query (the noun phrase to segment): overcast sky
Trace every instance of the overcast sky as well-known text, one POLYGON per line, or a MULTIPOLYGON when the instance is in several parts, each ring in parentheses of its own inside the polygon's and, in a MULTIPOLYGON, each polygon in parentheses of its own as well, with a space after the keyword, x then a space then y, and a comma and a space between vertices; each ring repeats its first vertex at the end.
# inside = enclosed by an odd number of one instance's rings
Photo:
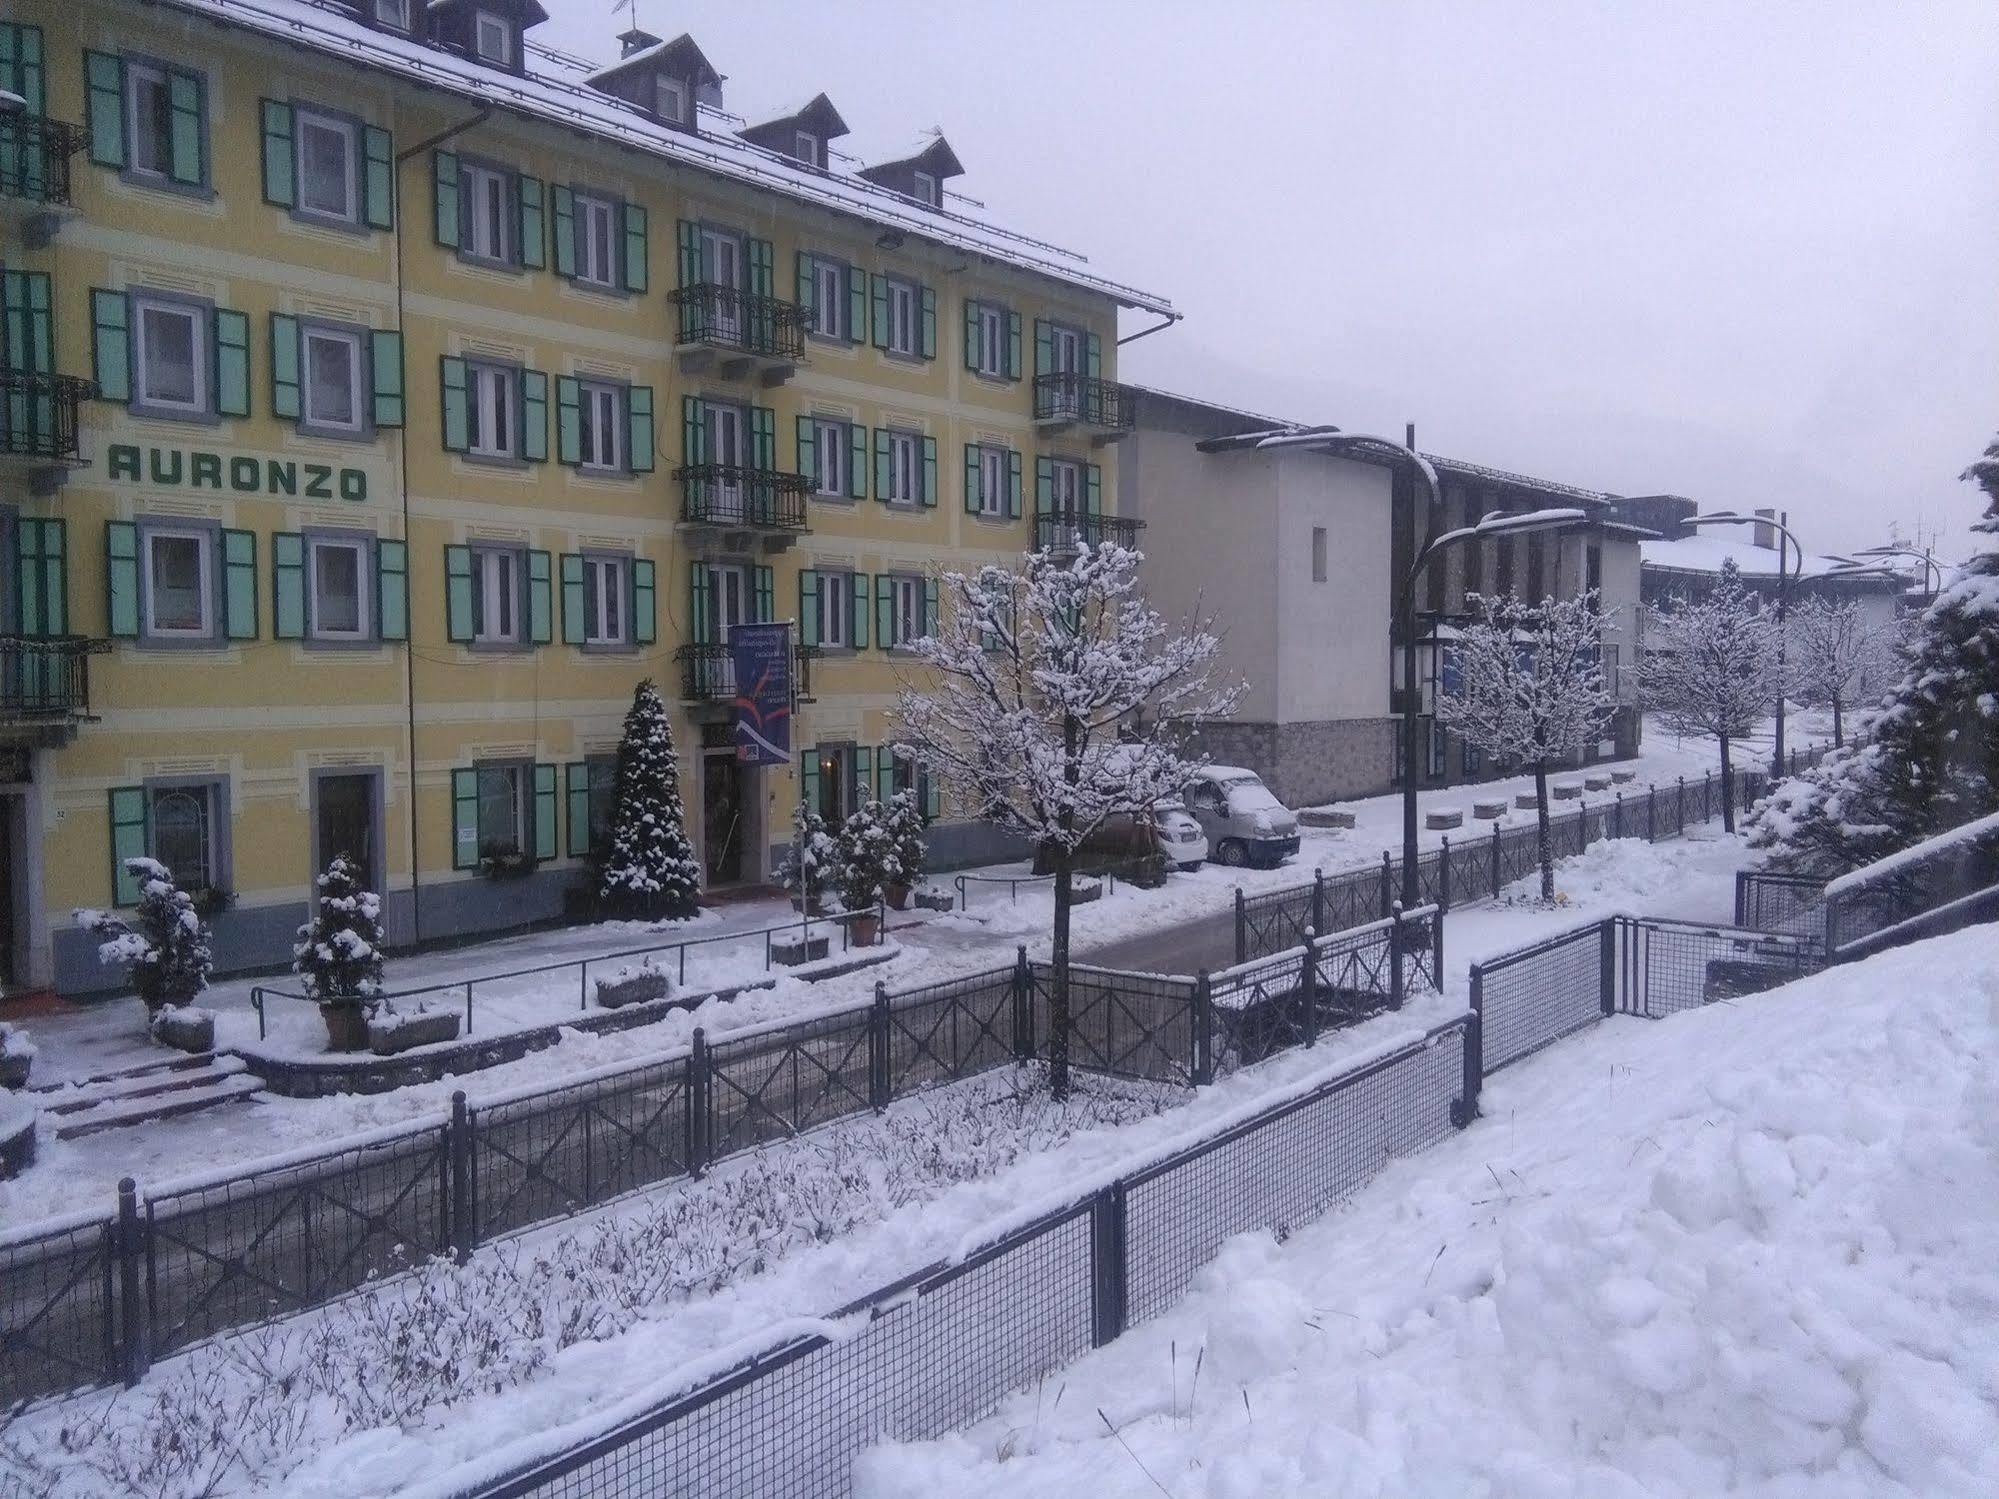
MULTIPOLYGON (((1099 272, 1171 299, 1186 321, 1121 352, 1121 377, 1292 419, 1398 433, 1409 420, 1432 451, 1621 493, 1684 492, 1708 507, 1777 504, 1814 551, 1857 546, 1926 524, 1955 552, 1978 505, 1956 476, 1999 424, 1999 16, 1991 0, 1637 3, 1212 0, 861 0, 639 0, 639 23, 666 36, 689 30, 726 78, 726 106, 751 115, 824 88, 853 129, 852 149, 942 126, 968 170, 955 184, 1003 223, 1086 253, 1099 272)), ((592 57, 613 56, 624 9, 608 0, 560 0, 538 37, 592 57)))

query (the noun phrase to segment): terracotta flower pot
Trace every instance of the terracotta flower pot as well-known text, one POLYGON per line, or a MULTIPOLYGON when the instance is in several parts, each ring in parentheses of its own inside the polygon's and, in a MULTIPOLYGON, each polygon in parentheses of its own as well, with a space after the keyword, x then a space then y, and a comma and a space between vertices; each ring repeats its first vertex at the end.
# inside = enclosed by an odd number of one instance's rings
POLYGON ((860 947, 874 946, 880 933, 880 917, 875 911, 854 915, 849 922, 850 945, 860 947))
POLYGON ((369 1038, 365 1013, 358 1002, 322 1002, 319 1007, 328 1035, 328 1049, 335 1052, 350 1052, 367 1049, 369 1038))
POLYGON ((906 884, 884 884, 883 889, 883 897, 889 908, 898 911, 907 910, 910 891, 906 884))

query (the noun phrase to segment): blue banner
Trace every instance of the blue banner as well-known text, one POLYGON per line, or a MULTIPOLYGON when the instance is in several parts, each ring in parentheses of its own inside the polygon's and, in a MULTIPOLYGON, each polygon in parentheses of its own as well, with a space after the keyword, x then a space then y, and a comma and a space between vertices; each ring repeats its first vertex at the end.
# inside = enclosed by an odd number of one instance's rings
POLYGON ((734 718, 737 759, 745 765, 788 765, 791 754, 791 721, 792 699, 790 628, 789 623, 744 623, 729 627, 728 643, 736 687, 734 718))

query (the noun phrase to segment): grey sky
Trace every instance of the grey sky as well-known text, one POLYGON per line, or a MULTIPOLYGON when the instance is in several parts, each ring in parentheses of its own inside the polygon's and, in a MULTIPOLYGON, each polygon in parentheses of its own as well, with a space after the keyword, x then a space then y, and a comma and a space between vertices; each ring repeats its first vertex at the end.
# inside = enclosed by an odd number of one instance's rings
MULTIPOLYGON (((1814 551, 1878 541, 1890 524, 1940 526, 1954 551, 1978 506, 1955 477, 1999 423, 1999 13, 1985 0, 1962 3, 1259 3, 887 0, 839 7, 793 0, 639 0, 640 23, 667 36, 688 29, 725 75, 728 107, 748 114, 824 88, 854 129, 849 148, 943 126, 969 171, 957 184, 1005 224, 1084 252, 1101 272, 1171 298, 1187 321, 1123 351, 1122 377, 1302 420, 1397 432, 1412 419, 1426 448, 1621 493, 1676 491, 1720 505, 1784 505, 1814 551)), ((539 36, 584 55, 610 57, 623 14, 607 0, 560 0, 539 36)))

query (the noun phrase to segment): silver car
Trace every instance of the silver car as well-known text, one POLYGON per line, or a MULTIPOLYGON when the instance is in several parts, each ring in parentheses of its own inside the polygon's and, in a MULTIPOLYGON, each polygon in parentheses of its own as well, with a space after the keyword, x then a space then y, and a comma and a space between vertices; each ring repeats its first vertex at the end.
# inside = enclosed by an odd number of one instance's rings
POLYGON ((1210 855, 1209 844, 1201 826, 1180 801, 1169 800, 1157 803, 1153 809, 1153 822, 1160 850, 1177 869, 1190 872, 1199 868, 1210 855))
POLYGON ((1273 796, 1254 771, 1239 767, 1209 766, 1196 773, 1184 790, 1186 808, 1201 825, 1215 860, 1224 865, 1256 864, 1274 867, 1297 853, 1300 845, 1299 826, 1294 815, 1273 796))

